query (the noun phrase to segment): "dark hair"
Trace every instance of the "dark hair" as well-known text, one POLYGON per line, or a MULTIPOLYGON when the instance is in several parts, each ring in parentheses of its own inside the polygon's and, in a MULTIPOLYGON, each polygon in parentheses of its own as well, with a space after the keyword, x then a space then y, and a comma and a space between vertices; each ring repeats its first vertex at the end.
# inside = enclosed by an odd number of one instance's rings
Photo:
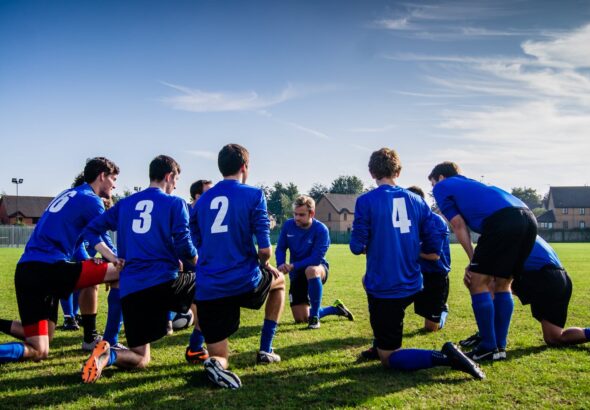
POLYGON ((202 195, 204 186, 207 185, 212 184, 212 180, 199 180, 190 185, 190 193, 191 199, 195 199, 196 195, 202 195))
POLYGON ((370 172, 375 179, 379 179, 387 177, 397 177, 401 171, 402 168, 400 160, 395 150, 387 148, 382 148, 372 153, 368 166, 370 172))
POLYGON ((179 164, 172 158, 168 156, 164 155, 159 155, 152 160, 149 166, 149 175, 150 181, 156 181, 158 182, 163 180, 167 174, 171 172, 176 174, 180 174, 181 170, 179 164))
POLYGON ((446 178, 458 175, 461 173, 461 168, 455 163, 450 161, 446 161, 436 165, 428 177, 429 180, 434 179, 432 180, 438 181, 439 177, 442 176, 446 178))
POLYGON ((244 164, 248 165, 249 159, 249 151, 244 147, 237 144, 228 144, 223 147, 219 153, 218 158, 218 166, 220 171, 224 177, 236 174, 244 164))
POLYGON ((425 196, 424 192, 420 187, 416 186, 411 186, 406 189, 418 195, 422 198, 425 198, 425 196))
POLYGON ((72 188, 74 188, 80 186, 85 183, 85 181, 84 172, 80 172, 75 178, 72 184, 72 188))
POLYGON ((84 178, 84 182, 91 183, 95 181, 100 174, 104 172, 107 176, 112 174, 117 175, 119 174, 119 169, 117 165, 113 162, 104 157, 94 157, 96 158, 89 159, 86 164, 83 172, 84 178))

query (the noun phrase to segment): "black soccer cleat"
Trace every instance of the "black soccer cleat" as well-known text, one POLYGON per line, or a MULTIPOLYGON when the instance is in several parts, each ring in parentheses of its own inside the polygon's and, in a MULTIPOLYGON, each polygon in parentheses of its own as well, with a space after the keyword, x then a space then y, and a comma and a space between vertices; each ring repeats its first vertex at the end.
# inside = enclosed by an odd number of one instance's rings
POLYGON ((470 349, 468 348, 473 348, 478 345, 481 341, 482 339, 479 334, 479 332, 476 332, 476 333, 463 340, 459 341, 459 345, 463 348, 470 349))
POLYGON ((360 358, 366 360, 378 360, 379 358, 378 352, 376 347, 373 346, 365 350, 360 353, 360 358))
POLYGON ((70 316, 64 316, 64 322, 61 328, 62 330, 67 331, 76 331, 80 329, 80 327, 75 318, 70 316))
POLYGON ((354 316, 352 312, 348 309, 340 299, 336 299, 333 304, 332 306, 336 307, 339 311, 339 315, 342 316, 346 317, 349 321, 354 321, 354 316))
POLYGON ((497 348, 489 349, 485 349, 479 344, 471 351, 465 355, 475 362, 488 361, 495 361, 505 359, 506 355, 505 350, 502 356, 497 348))
POLYGON ((442 347, 441 351, 449 360, 452 368, 469 374, 474 378, 480 380, 484 379, 485 375, 479 366, 479 365, 469 358, 456 346, 451 342, 447 342, 442 347))

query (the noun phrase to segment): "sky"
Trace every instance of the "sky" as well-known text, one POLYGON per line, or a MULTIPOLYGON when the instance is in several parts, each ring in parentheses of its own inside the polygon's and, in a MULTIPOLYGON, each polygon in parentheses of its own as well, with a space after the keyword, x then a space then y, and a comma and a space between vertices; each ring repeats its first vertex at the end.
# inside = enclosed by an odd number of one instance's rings
POLYGON ((315 183, 328 185, 339 175, 357 175, 369 186, 372 182, 367 167, 371 152, 385 146, 396 149, 402 161, 401 186, 418 185, 429 191, 427 176, 437 163, 447 160, 458 162, 467 176, 504 188, 527 186, 544 193, 552 186, 590 184, 590 1, 509 0, 505 1, 309 1, 57 1, 0 0, 0 192, 16 194, 11 178, 24 178, 18 194, 52 196, 69 186, 89 157, 107 156, 121 167, 117 192, 149 185, 148 164, 155 155, 168 154, 180 163, 182 172, 177 194, 187 199, 190 183, 198 179, 220 180, 216 159, 222 145, 239 142, 251 152, 249 184, 296 183, 304 193, 315 183))

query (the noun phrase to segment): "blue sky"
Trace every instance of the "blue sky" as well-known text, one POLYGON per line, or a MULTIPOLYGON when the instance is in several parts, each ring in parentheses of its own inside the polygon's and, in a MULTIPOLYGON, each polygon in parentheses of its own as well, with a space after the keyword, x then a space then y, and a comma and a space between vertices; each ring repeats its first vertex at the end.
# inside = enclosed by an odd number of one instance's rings
POLYGON ((370 152, 383 146, 396 148, 404 165, 399 184, 429 187, 426 177, 435 164, 446 159, 460 163, 466 175, 506 188, 529 185, 545 193, 550 185, 577 185, 590 184, 590 1, 447 1, 425 2, 371 1, 97 1, 0 1, 0 192, 15 193, 12 177, 25 178, 18 192, 23 195, 54 195, 70 184, 88 157, 103 155, 113 159, 121 168, 118 190, 148 185, 147 168, 151 158, 163 152, 176 158, 183 168, 178 194, 187 198, 190 182, 202 178, 219 180, 215 157, 223 144, 237 141, 251 152, 251 184, 293 181, 304 192, 316 181, 327 185, 339 175, 357 175, 370 184, 367 165, 370 152))

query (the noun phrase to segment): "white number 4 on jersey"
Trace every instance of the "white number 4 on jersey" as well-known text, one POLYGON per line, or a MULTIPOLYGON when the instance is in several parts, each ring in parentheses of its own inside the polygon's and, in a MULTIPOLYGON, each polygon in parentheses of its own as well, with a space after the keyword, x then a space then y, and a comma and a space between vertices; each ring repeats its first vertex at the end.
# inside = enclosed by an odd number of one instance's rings
POLYGON ((393 207, 392 218, 393 226, 400 229, 400 233, 410 233, 410 226, 412 226, 411 220, 408 217, 405 198, 393 198, 393 207))

